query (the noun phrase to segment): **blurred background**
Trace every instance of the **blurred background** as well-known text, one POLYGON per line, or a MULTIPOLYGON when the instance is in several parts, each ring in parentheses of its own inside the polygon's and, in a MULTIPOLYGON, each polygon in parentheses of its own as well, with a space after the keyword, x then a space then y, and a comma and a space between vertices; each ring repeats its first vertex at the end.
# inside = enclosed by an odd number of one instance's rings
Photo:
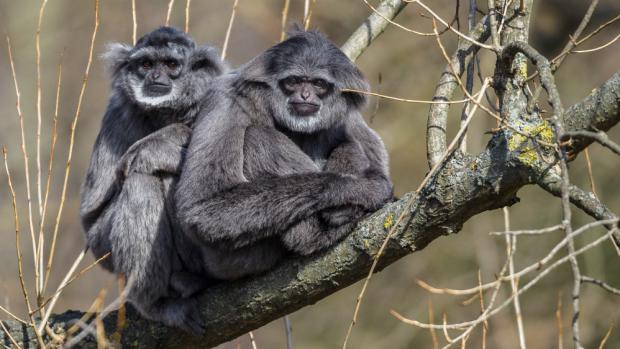
MULTIPOLYGON (((388 311, 393 308, 403 315, 425 321, 428 317, 428 303, 431 299, 437 322, 445 311, 450 322, 474 319, 480 312, 478 302, 463 307, 461 297, 430 295, 415 284, 418 278, 438 287, 465 288, 476 286, 478 269, 484 282, 491 282, 505 260, 504 237, 488 236, 490 231, 503 231, 503 216, 500 209, 473 217, 458 235, 436 240, 424 250, 400 260, 372 279, 350 342, 350 348, 432 348, 430 332, 398 322, 388 311)), ((71 129, 88 54, 94 19, 94 1, 53 0, 48 3, 41 31, 42 131, 41 138, 43 181, 46 177, 58 68, 62 60, 63 76, 60 98, 58 135, 47 219, 47 242, 58 210, 71 129)), ((132 43, 131 1, 110 0, 100 2, 100 25, 95 44, 95 54, 76 132, 75 147, 49 290, 55 289, 84 244, 78 213, 80 187, 107 102, 108 80, 99 57, 106 43, 114 41, 132 43)), ((418 36, 390 25, 385 32, 357 61, 376 92, 404 98, 430 100, 445 62, 433 37, 418 36)), ((390 154, 390 167, 398 196, 415 189, 428 171, 425 149, 425 128, 428 105, 373 99, 364 113, 371 126, 383 137, 390 154)), ((0 0, 0 30, 10 36, 21 98, 30 163, 33 202, 37 202, 35 179, 36 90, 35 37, 40 0, 0 0)), ((523 295, 521 303, 528 345, 533 348, 558 347, 558 308, 565 346, 570 343, 571 274, 567 264, 523 295)), ((341 346, 362 284, 358 283, 291 315, 295 348, 329 348, 341 346)), ((26 275, 29 287, 33 289, 32 251, 28 233, 25 176, 20 146, 20 129, 6 43, 0 44, 0 144, 8 147, 8 162, 17 191, 26 275)), ((226 56, 233 67, 241 64, 279 41, 283 0, 240 0, 226 56)), ((620 46, 617 42, 601 51, 569 56, 555 76, 565 107, 580 100, 620 69, 620 46)), ((536 0, 529 41, 550 58, 559 53, 583 16, 590 1, 570 0, 536 0)), ((0 182, 0 305, 22 316, 26 312, 18 280, 12 206, 5 171, 1 171, 0 182)), ((583 291, 581 319, 582 338, 586 347, 597 346, 611 325, 620 321, 620 298, 587 283, 583 291)), ((371 12, 362 1, 317 0, 313 9, 311 26, 325 32, 339 46, 371 12)), ((534 229, 557 224, 561 221, 561 202, 535 187, 526 187, 518 194, 522 202, 510 208, 513 229, 534 229)), ((199 0, 191 2, 189 33, 199 42, 222 47, 233 1, 199 0)), ((88 308, 101 288, 108 288, 107 303, 116 297, 116 278, 96 267, 66 288, 54 311, 88 308)), ((620 188, 618 178, 619 158, 596 144, 590 148, 598 196, 615 212, 620 212, 620 188)), ((607 244, 580 257, 584 273, 620 287, 619 258, 607 244)), ((517 332, 512 306, 489 321, 488 348, 518 348, 517 332)), ((561 237, 562 232, 541 237, 520 237, 516 257, 516 269, 541 259, 561 237)), ((136 0, 138 37, 165 23, 168 0, 136 0)), ((281 319, 254 331, 258 348, 285 348, 285 334, 281 319)), ((468 133, 469 150, 474 153, 483 149, 490 136, 484 133, 495 126, 495 121, 480 112, 468 133)), ((432 33, 431 23, 415 5, 408 5, 396 20, 401 25, 432 33)), ((586 33, 620 13, 620 1, 601 0, 586 33)), ((590 189, 584 155, 570 164, 571 180, 582 188, 590 189)), ((583 46, 590 49, 611 40, 620 32, 618 21, 583 46)), ((437 0, 427 4, 447 21, 454 16, 455 1, 437 0)), ((185 1, 175 1, 170 23, 183 29, 185 21, 185 1)), ((303 0, 291 0, 289 23, 303 21, 303 0)), ((495 62, 487 52, 481 55, 482 76, 492 75, 495 62)), ((467 1, 460 1, 460 30, 467 31, 467 1)), ((452 106, 450 135, 455 135, 461 106, 452 106)), ((441 37, 449 53, 456 47, 456 36, 448 32, 441 37)), ((614 328, 606 348, 620 348, 620 330, 614 328)), ((221 347, 225 348, 250 347, 247 335, 221 347)), ((469 347, 481 347, 481 327, 468 340, 469 347)), ((575 227, 592 220, 575 210, 575 227)), ((609 134, 614 140, 620 139, 618 127, 609 134)), ((477 1, 482 11, 486 12, 486 1, 477 1)), ((587 234, 577 242, 587 241, 591 235, 587 234)), ((91 255, 81 265, 93 262, 91 255)), ((508 295, 506 286, 501 298, 508 295)))

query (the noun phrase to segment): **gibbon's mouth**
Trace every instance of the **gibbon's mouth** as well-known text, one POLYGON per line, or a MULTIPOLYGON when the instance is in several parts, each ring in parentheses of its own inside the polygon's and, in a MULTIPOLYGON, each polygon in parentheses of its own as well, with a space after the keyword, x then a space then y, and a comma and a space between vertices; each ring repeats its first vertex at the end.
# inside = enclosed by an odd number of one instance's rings
POLYGON ((290 104, 293 110, 295 115, 306 117, 306 116, 310 116, 314 115, 319 111, 320 107, 320 105, 314 103, 300 102, 291 102, 290 104))
POLYGON ((148 95, 153 96, 161 96, 170 93, 172 86, 168 84, 152 83, 145 86, 145 91, 148 95))

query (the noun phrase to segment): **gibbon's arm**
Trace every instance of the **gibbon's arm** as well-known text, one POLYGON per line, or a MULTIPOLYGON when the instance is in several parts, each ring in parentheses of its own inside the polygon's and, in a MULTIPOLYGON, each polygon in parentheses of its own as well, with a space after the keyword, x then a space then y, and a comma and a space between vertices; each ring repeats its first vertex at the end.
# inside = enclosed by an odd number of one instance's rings
POLYGON ((228 107, 220 100, 218 105, 200 117, 191 140, 175 196, 178 215, 184 230, 196 239, 211 243, 226 241, 253 241, 280 233, 287 227, 326 208, 347 205, 381 205, 374 196, 367 193, 385 190, 378 181, 357 178, 353 176, 327 172, 294 174, 277 177, 270 176, 249 180, 244 175, 244 160, 253 155, 244 153, 247 127, 251 127, 251 119, 229 102, 228 107))

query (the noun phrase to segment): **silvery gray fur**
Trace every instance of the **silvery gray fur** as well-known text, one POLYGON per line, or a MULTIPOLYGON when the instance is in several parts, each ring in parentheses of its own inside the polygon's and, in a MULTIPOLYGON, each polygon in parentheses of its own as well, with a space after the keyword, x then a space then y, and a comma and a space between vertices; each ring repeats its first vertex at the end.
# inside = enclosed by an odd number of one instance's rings
POLYGON ((174 28, 162 27, 141 38, 134 47, 123 44, 111 44, 104 57, 112 76, 112 92, 93 151, 87 175, 83 184, 80 211, 88 245, 96 257, 112 253, 102 264, 109 271, 126 274, 130 290, 127 299, 146 317, 195 332, 201 331, 200 321, 195 315, 195 293, 204 285, 191 275, 201 272, 183 264, 178 255, 182 253, 191 260, 192 246, 179 234, 171 196, 191 133, 191 128, 200 109, 200 103, 214 77, 223 73, 225 68, 214 49, 208 46, 198 47, 188 35, 174 28))
POLYGON ((379 208, 392 198, 392 184, 389 178, 387 154, 381 138, 367 126, 359 111, 366 102, 365 94, 341 91, 345 89, 368 90, 368 85, 362 74, 336 46, 319 33, 295 30, 287 40, 272 47, 234 72, 217 78, 207 93, 204 106, 197 120, 175 194, 178 217, 184 232, 191 241, 202 248, 202 263, 208 276, 223 280, 231 280, 268 270, 287 253, 306 255, 331 246, 347 234, 362 216, 379 208), (293 77, 297 86, 317 90, 300 99, 299 93, 285 90, 286 82, 293 77), (306 98, 314 99, 313 105, 296 106, 306 98))

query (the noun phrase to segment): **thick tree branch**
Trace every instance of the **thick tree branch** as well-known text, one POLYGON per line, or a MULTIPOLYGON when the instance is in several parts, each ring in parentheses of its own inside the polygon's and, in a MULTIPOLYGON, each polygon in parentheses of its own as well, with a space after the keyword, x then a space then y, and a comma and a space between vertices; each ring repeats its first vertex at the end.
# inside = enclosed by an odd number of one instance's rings
MULTIPOLYGON (((616 125, 620 120, 620 71, 615 74, 601 86, 593 91, 587 98, 567 109, 564 115, 565 132, 584 130, 591 131, 606 131, 616 125)), ((584 149, 594 141, 591 137, 575 137, 571 143, 568 150, 572 155, 576 155, 584 149)))
MULTIPOLYGON (((452 72, 455 71, 460 77, 464 72, 468 63, 479 51, 480 47, 467 40, 461 40, 456 51, 451 58, 450 64, 445 67, 437 84, 432 101, 443 101, 448 102, 451 100, 455 90, 458 86, 457 79, 452 72)), ((447 121, 450 104, 446 103, 437 103, 430 106, 427 124, 427 157, 430 169, 436 165, 441 159, 447 148, 446 131, 447 133, 447 121)), ((479 42, 485 42, 490 36, 490 29, 489 16, 484 16, 471 31, 468 36, 479 42)))
MULTIPOLYGON (((334 248, 322 254, 308 258, 289 259, 267 274, 255 278, 222 284, 206 290, 201 301, 201 311, 206 324, 206 337, 194 338, 178 330, 141 319, 134 311, 128 311, 126 324, 121 337, 124 348, 205 348, 229 340, 321 299, 363 278, 366 274, 395 217, 401 214, 412 194, 407 194, 400 200, 387 206, 359 224, 352 234, 334 248)), ((527 173, 505 158, 509 156, 506 142, 496 135, 488 150, 477 157, 465 156, 457 152, 433 180, 423 190, 385 250, 379 265, 379 270, 406 255, 423 248, 439 236, 458 232, 465 221, 475 214, 514 203, 516 191, 528 182, 527 173)), ((6 325, 17 341, 34 345, 34 337, 32 332, 18 323, 6 321, 6 325)), ((51 317, 50 324, 55 328, 66 328, 69 323, 80 318, 84 313, 71 311, 51 317)), ((115 330, 117 313, 113 312, 104 321, 106 333, 110 336, 115 330)), ((96 347, 94 339, 90 338, 80 344, 83 348, 96 347)), ((0 334, 0 341, 9 340, 4 334, 0 334)))

